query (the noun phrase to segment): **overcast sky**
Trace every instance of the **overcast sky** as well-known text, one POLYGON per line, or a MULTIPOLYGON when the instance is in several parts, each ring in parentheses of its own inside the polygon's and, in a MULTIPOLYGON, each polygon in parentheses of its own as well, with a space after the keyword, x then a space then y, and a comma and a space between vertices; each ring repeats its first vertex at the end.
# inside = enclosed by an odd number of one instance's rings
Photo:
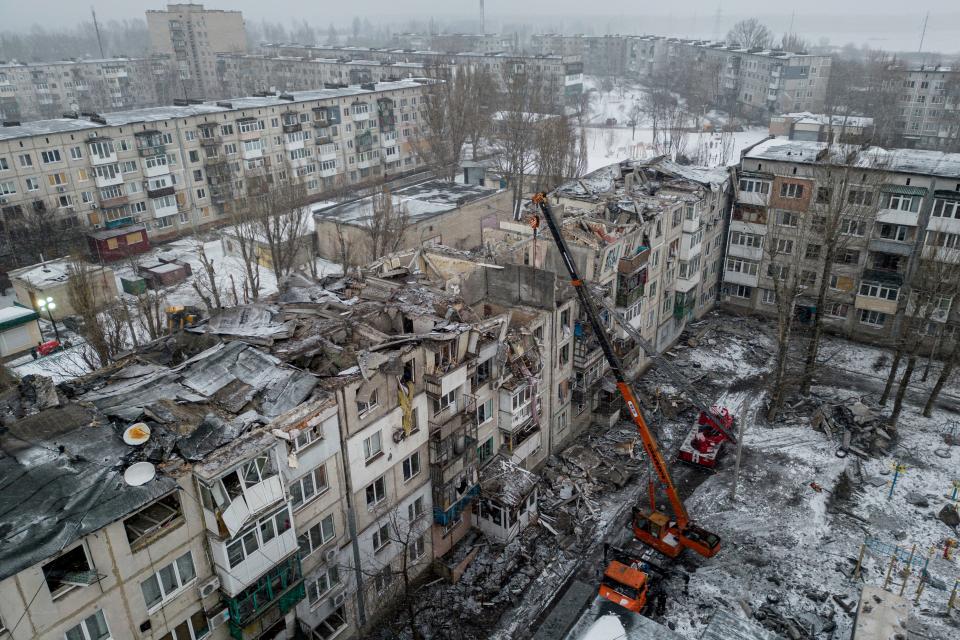
MULTIPOLYGON (((815 42, 823 35, 836 45, 851 41, 886 48, 917 48, 924 12, 931 12, 926 48, 960 49, 956 37, 960 30, 960 0, 801 0, 672 0, 668 2, 645 0, 606 0, 590 3, 578 0, 485 0, 488 24, 496 25, 501 19, 551 25, 572 16, 593 18, 595 32, 627 24, 636 32, 635 24, 650 25, 644 31, 701 37, 713 36, 717 7, 722 4, 723 29, 737 18, 757 14, 777 33, 785 32, 795 11, 794 30, 815 42), (618 22, 616 18, 627 18, 631 22, 618 22)), ((202 3, 208 8, 242 10, 246 19, 258 21, 264 19, 289 24, 293 16, 302 16, 315 25, 326 27, 332 20, 345 25, 353 16, 368 17, 374 22, 388 20, 400 26, 411 17, 424 18, 476 17, 480 0, 459 1, 443 0, 352 0, 348 3, 324 0, 214 0, 202 3)), ((165 2, 137 0, 34 0, 27 2, 0 0, 0 29, 24 29, 35 23, 57 27, 89 19, 89 5, 95 6, 100 20, 142 18, 145 10, 164 8, 165 2)))

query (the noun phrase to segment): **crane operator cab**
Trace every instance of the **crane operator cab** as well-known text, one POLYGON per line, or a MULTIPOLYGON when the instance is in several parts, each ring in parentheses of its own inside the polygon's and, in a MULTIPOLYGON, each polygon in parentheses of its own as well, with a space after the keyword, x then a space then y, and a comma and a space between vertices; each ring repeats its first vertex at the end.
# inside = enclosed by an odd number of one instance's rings
POLYGON ((631 556, 622 550, 605 545, 604 552, 605 560, 609 552, 613 557, 606 566, 599 588, 599 595, 604 598, 635 613, 641 613, 645 608, 648 602, 648 595, 650 584, 649 568, 642 560, 631 556))
POLYGON ((677 558, 684 548, 690 548, 703 557, 713 557, 720 549, 720 537, 688 522, 686 528, 681 530, 677 523, 666 514, 657 510, 649 510, 633 507, 631 521, 634 537, 668 557, 677 558))

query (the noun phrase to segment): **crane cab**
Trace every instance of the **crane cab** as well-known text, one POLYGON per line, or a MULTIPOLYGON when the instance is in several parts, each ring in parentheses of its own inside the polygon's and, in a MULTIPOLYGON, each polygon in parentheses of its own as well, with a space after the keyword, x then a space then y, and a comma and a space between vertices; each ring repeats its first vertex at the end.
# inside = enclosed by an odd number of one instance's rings
POLYGON ((633 562, 626 564, 620 560, 612 560, 606 568, 603 575, 599 589, 599 595, 604 598, 635 613, 641 613, 646 606, 649 586, 648 575, 639 568, 639 564, 633 562))
POLYGON ((648 511, 635 507, 633 511, 632 526, 634 537, 668 557, 676 559, 685 548, 690 548, 703 557, 712 557, 720 551, 720 537, 690 522, 682 531, 675 521, 671 520, 667 514, 656 510, 648 511))

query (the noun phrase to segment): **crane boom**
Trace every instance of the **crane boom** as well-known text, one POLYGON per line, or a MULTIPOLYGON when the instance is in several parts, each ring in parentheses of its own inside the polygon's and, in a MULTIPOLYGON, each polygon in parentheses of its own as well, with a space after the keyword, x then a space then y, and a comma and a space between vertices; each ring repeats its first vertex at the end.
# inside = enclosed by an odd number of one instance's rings
POLYGON ((690 522, 686 509, 679 497, 667 468, 665 460, 639 409, 635 396, 627 380, 620 360, 614 351, 599 318, 599 313, 592 294, 578 272, 571 253, 555 218, 545 193, 537 193, 532 200, 540 209, 554 239, 575 290, 609 365, 618 389, 637 428, 644 448, 664 489, 672 508, 678 527, 682 530, 686 528, 690 522))

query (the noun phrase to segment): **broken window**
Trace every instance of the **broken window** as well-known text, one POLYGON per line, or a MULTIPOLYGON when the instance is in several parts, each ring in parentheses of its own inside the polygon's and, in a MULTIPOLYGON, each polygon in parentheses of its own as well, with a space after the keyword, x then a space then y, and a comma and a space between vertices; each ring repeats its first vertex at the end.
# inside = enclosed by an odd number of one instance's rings
POLYGON ((210 633, 209 624, 202 609, 194 613, 171 631, 158 640, 194 640, 206 637, 210 633))
POLYGON ((411 563, 415 562, 425 555, 425 534, 423 534, 411 542, 409 546, 409 559, 411 563))
POLYGON ((386 497, 385 490, 385 481, 383 475, 367 486, 365 490, 366 502, 369 509, 371 509, 376 505, 383 501, 386 497))
POLYGON ((132 548, 157 532, 174 527, 183 522, 183 514, 177 493, 171 493, 141 510, 124 521, 124 527, 128 540, 132 548))
POLYGON ((477 407, 477 424, 483 424, 493 418, 493 399, 488 399, 477 407))
POLYGON ((324 640, 330 640, 342 632, 347 626, 345 609, 341 606, 328 616, 316 627, 312 631, 313 635, 324 640))
POLYGON ((492 372, 493 358, 489 358, 478 364, 473 382, 474 387, 480 386, 490 379, 492 372))
POLYGON ((313 443, 323 439, 324 429, 329 426, 334 429, 337 428, 337 417, 334 416, 325 420, 321 423, 319 418, 315 418, 308 422, 305 428, 301 430, 299 434, 294 440, 294 450, 299 451, 313 443))
POLYGON ((416 383, 415 374, 415 368, 416 360, 412 358, 403 363, 403 372, 401 380, 404 383, 416 383))
POLYGON ((375 587, 378 593, 381 593, 387 589, 392 581, 393 577, 391 567, 388 565, 380 571, 376 573, 374 583, 375 581, 375 587))
POLYGON ((452 406, 455 408, 456 404, 456 388, 441 396, 433 400, 433 408, 434 416, 441 413, 452 406))
POLYGON ((358 414, 361 418, 378 406, 378 401, 377 390, 373 389, 365 400, 357 399, 357 408, 358 414))
POLYGON ((374 552, 378 552, 384 548, 390 543, 389 530, 389 524, 384 524, 374 531, 371 540, 374 552))
POLYGON ((53 598, 55 599, 76 587, 88 586, 97 580, 96 573, 92 571, 91 564, 88 558, 83 544, 80 544, 42 566, 46 583, 53 598))

